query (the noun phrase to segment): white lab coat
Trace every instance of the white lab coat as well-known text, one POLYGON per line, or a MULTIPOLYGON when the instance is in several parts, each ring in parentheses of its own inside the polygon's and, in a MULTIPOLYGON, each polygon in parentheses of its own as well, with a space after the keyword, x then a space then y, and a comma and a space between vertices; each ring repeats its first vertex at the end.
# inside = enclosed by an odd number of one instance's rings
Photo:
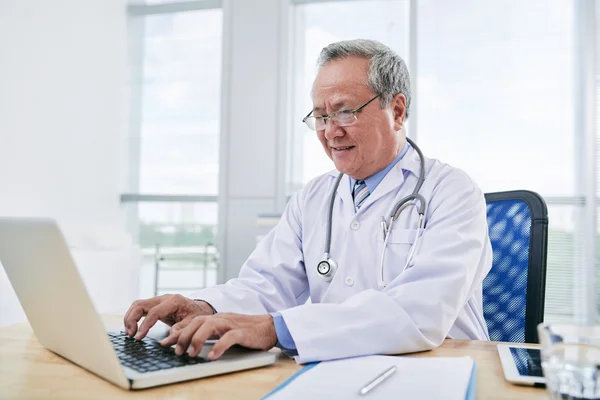
POLYGON ((300 363, 372 354, 397 354, 433 349, 447 338, 489 340, 482 309, 482 281, 491 268, 492 254, 486 219, 486 206, 483 194, 476 184, 462 171, 432 159, 425 159, 426 177, 420 192, 428 202, 424 229, 416 251, 407 269, 401 273, 415 237, 418 216, 415 207, 406 209, 394 224, 385 254, 384 275, 388 285, 384 290, 377 286, 383 237, 380 221, 382 216, 388 216, 397 201, 413 192, 420 168, 418 153, 411 147, 407 153, 388 173, 355 214, 349 179, 344 177, 339 186, 333 212, 331 256, 340 265, 332 281, 328 283, 318 275, 316 268, 323 255, 330 195, 338 172, 334 171, 316 178, 291 198, 279 223, 261 242, 242 267, 239 276, 223 285, 205 289, 193 296, 207 301, 219 311, 256 314, 280 311, 297 347, 296 361, 300 363))

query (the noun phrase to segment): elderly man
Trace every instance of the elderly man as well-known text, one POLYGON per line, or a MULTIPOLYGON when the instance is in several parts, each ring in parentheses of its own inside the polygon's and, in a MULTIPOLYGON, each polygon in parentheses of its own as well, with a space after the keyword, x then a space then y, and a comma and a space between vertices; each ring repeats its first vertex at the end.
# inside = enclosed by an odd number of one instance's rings
POLYGON ((323 49, 318 60, 318 73, 313 85, 313 108, 303 120, 317 135, 326 153, 334 162, 336 170, 315 178, 291 198, 279 223, 258 246, 242 267, 238 278, 200 292, 188 299, 178 295, 166 295, 134 302, 124 318, 126 333, 141 340, 158 319, 172 326, 170 335, 162 341, 163 346, 177 344, 175 352, 197 356, 207 338, 219 338, 208 357, 215 360, 234 343, 259 350, 278 346, 293 354, 299 363, 373 354, 396 354, 431 349, 441 344, 446 337, 465 339, 489 339, 482 309, 482 282, 491 267, 492 259, 483 193, 464 172, 435 160, 424 157, 418 147, 407 140, 404 127, 410 109, 411 95, 408 70, 402 59, 385 45, 374 41, 354 40, 334 43, 323 49))

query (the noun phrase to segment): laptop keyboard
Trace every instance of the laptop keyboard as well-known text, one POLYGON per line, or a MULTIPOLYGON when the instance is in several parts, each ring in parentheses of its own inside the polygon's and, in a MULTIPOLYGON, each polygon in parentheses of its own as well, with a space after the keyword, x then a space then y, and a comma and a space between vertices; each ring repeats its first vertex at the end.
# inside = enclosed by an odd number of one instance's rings
POLYGON ((130 337, 123 332, 118 333, 108 333, 109 338, 122 365, 130 368, 141 373, 155 371, 205 363, 210 361, 199 357, 193 358, 188 356, 187 353, 181 356, 177 356, 171 347, 163 347, 154 339, 148 338, 138 341, 130 337))

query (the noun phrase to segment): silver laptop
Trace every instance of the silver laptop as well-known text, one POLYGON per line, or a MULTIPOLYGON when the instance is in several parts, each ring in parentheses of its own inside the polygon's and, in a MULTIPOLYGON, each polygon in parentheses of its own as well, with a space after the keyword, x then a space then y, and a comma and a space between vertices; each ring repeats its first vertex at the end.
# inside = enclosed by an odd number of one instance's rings
POLYGON ((164 348, 155 340, 149 337, 139 342, 126 336, 121 332, 106 332, 101 320, 96 312, 80 277, 62 234, 54 220, 31 218, 0 218, 0 260, 16 293, 39 342, 46 348, 95 374, 124 389, 139 389, 274 364, 278 356, 277 352, 256 351, 237 347, 226 352, 218 361, 208 361, 205 357, 213 344, 206 344, 198 357, 176 356, 172 348, 164 348))

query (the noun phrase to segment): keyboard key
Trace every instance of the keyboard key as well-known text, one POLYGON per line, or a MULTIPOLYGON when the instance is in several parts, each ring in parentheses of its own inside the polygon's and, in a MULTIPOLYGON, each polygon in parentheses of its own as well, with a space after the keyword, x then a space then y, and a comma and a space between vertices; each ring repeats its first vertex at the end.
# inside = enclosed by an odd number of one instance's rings
POLYGON ((126 366, 139 372, 149 372, 180 367, 190 365, 196 365, 200 363, 208 362, 209 361, 201 358, 191 358, 186 354, 182 356, 177 356, 171 347, 166 348, 162 346, 155 340, 148 338, 138 341, 122 332, 120 333, 109 333, 108 335, 112 345, 122 365, 126 366))

